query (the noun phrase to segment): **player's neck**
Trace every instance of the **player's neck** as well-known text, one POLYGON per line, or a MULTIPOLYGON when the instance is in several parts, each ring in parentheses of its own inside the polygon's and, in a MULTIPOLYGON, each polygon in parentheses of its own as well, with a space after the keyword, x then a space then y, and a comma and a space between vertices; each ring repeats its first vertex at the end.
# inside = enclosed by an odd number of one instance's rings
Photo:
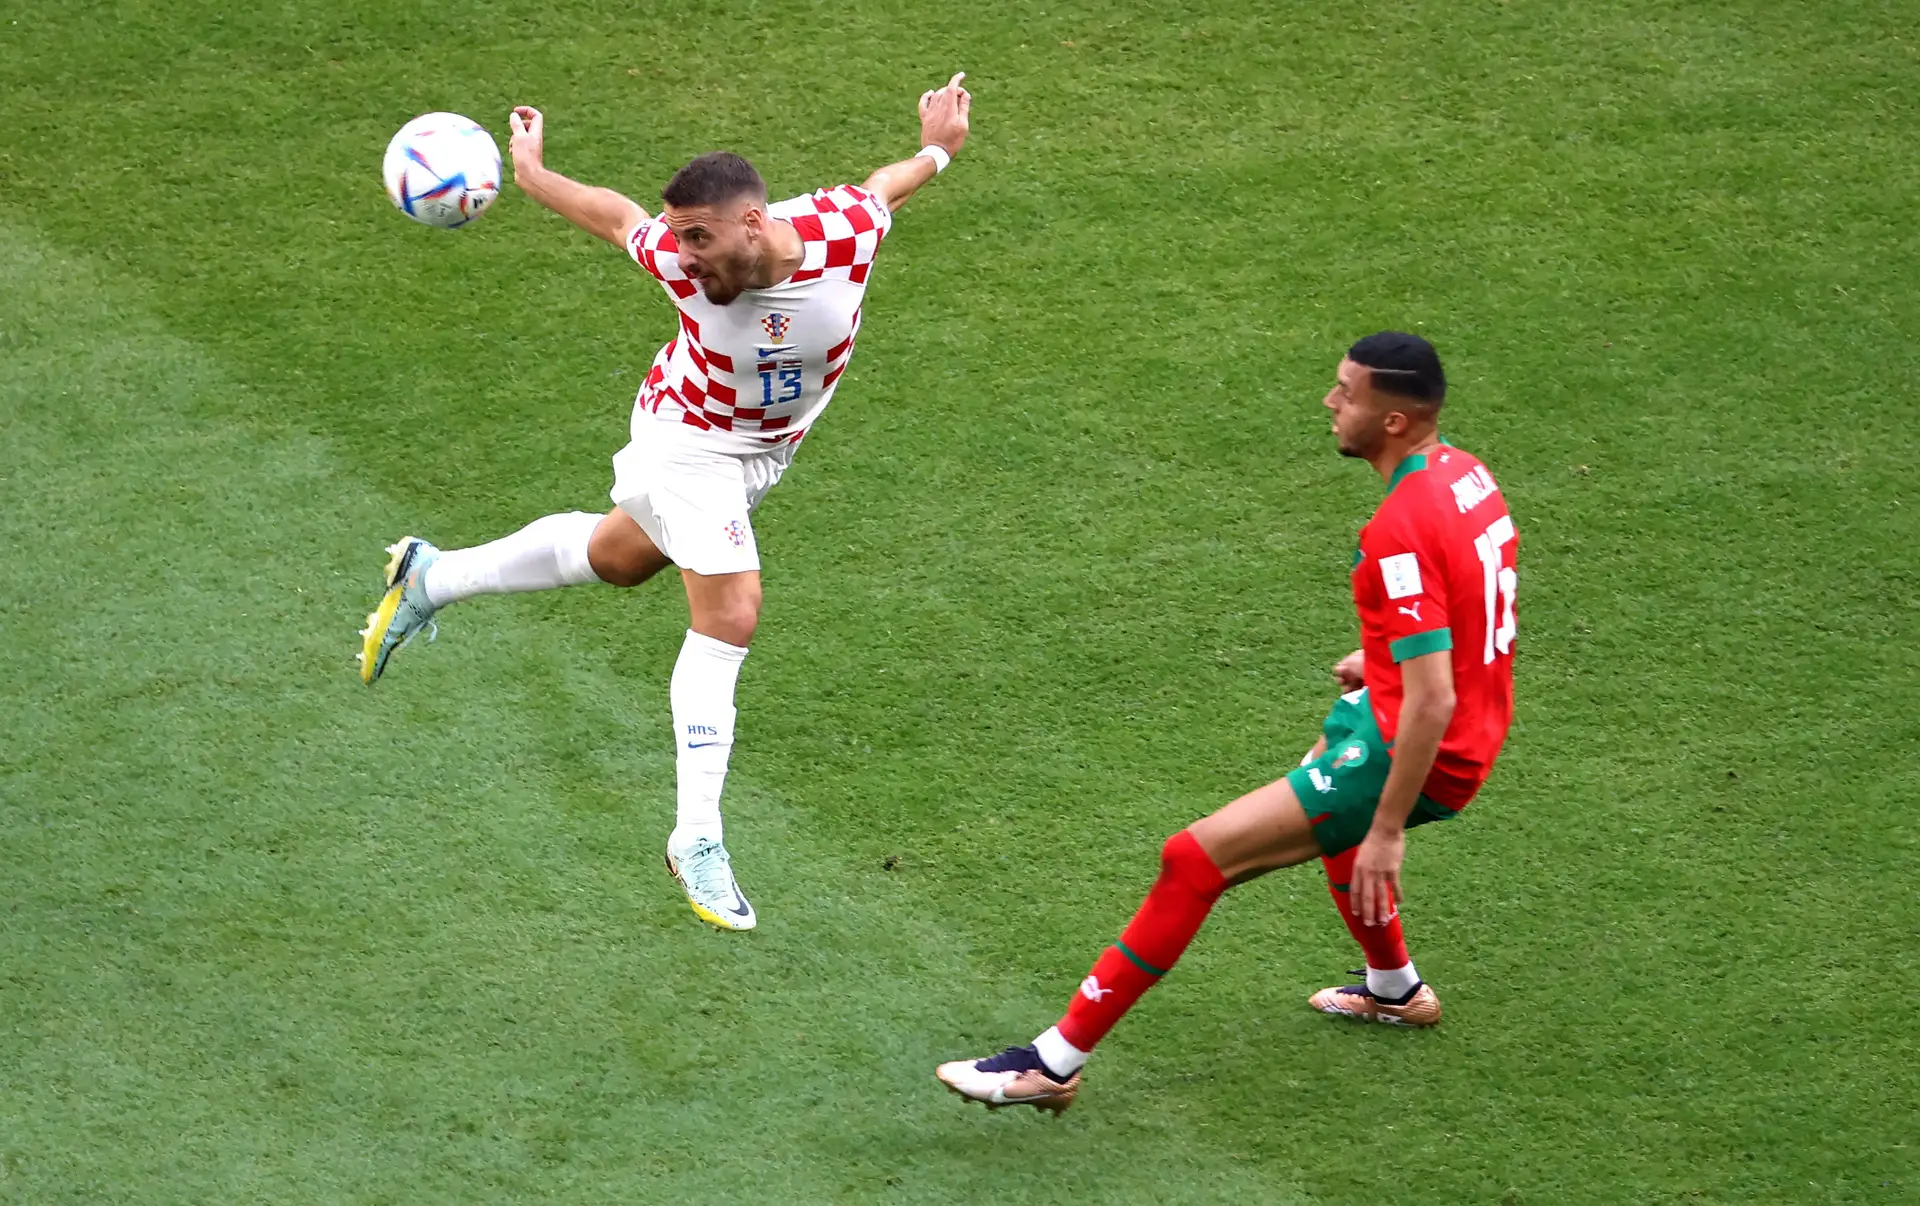
POLYGON ((1381 453, 1370 462, 1382 479, 1391 486, 1404 465, 1415 457, 1423 457, 1443 445, 1437 430, 1431 429, 1421 435, 1398 441, 1391 441, 1382 449, 1381 453))
POLYGON ((749 281, 746 287, 750 289, 765 289, 784 281, 799 269, 804 259, 805 241, 789 222, 776 219, 770 222, 767 253, 760 270, 749 281))

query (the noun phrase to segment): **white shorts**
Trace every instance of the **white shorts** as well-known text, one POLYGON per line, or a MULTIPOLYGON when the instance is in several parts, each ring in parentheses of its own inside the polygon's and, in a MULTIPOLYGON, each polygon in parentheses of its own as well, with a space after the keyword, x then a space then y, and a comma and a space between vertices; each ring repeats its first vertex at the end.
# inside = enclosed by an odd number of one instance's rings
POLYGON ((718 450, 701 440, 697 430, 679 422, 635 415, 630 443, 613 456, 614 482, 609 494, 614 504, 633 518, 668 558, 680 568, 706 576, 759 570, 760 566, 750 515, 794 458, 798 446, 790 444, 763 452, 741 455, 718 450))

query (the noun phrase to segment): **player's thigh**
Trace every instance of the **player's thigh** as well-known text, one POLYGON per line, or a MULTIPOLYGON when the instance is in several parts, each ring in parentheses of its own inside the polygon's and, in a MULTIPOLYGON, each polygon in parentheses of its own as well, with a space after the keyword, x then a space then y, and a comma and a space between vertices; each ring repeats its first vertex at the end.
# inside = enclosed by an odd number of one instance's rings
POLYGON ((633 518, 622 509, 615 507, 602 517, 590 539, 588 551, 589 562, 595 573, 603 582, 618 586, 635 586, 649 579, 671 563, 667 557, 633 518))
POLYGON ((1283 778, 1244 795, 1188 828, 1229 883, 1239 883, 1275 869, 1294 865, 1319 857, 1322 853, 1308 818, 1289 781, 1283 778))

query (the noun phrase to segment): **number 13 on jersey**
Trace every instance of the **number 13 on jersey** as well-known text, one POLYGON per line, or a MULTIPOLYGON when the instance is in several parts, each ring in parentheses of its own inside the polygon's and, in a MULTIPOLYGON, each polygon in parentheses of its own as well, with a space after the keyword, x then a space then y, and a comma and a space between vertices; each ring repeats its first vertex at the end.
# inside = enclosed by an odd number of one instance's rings
POLYGON ((796 400, 803 393, 803 362, 799 360, 783 360, 779 361, 761 361, 758 365, 759 376, 762 384, 762 406, 771 406, 796 400))
POLYGON ((1515 601, 1517 586, 1517 572, 1513 567, 1504 565, 1503 548, 1515 540, 1515 528, 1510 516, 1500 516, 1474 541, 1482 565, 1485 587, 1486 635, 1483 653, 1485 663, 1491 663, 1497 655, 1510 654, 1517 632, 1515 601))

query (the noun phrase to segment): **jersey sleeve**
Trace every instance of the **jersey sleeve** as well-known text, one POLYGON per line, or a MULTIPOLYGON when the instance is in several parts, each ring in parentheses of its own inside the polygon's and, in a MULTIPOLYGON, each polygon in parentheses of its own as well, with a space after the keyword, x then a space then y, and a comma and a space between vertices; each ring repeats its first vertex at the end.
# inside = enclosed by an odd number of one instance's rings
POLYGON ((1446 604, 1447 591, 1441 563, 1432 553, 1435 541, 1410 517, 1403 514, 1368 526, 1363 541, 1365 572, 1378 575, 1380 616, 1393 661, 1397 663, 1430 653, 1449 650, 1454 646, 1446 604))
POLYGON ((627 238, 626 250, 630 257, 664 286, 675 299, 690 297, 698 288, 679 266, 677 240, 665 222, 648 217, 642 219, 627 238))
POLYGON ((891 230, 892 214, 882 196, 858 185, 846 184, 823 191, 829 202, 848 218, 856 236, 873 230, 873 245, 877 246, 891 230))
POLYGON ((790 221, 806 242, 804 263, 791 279, 797 281, 830 278, 846 279, 865 285, 879 245, 891 229, 892 215, 882 198, 861 186, 846 184, 822 190, 776 207, 774 213, 790 221))

